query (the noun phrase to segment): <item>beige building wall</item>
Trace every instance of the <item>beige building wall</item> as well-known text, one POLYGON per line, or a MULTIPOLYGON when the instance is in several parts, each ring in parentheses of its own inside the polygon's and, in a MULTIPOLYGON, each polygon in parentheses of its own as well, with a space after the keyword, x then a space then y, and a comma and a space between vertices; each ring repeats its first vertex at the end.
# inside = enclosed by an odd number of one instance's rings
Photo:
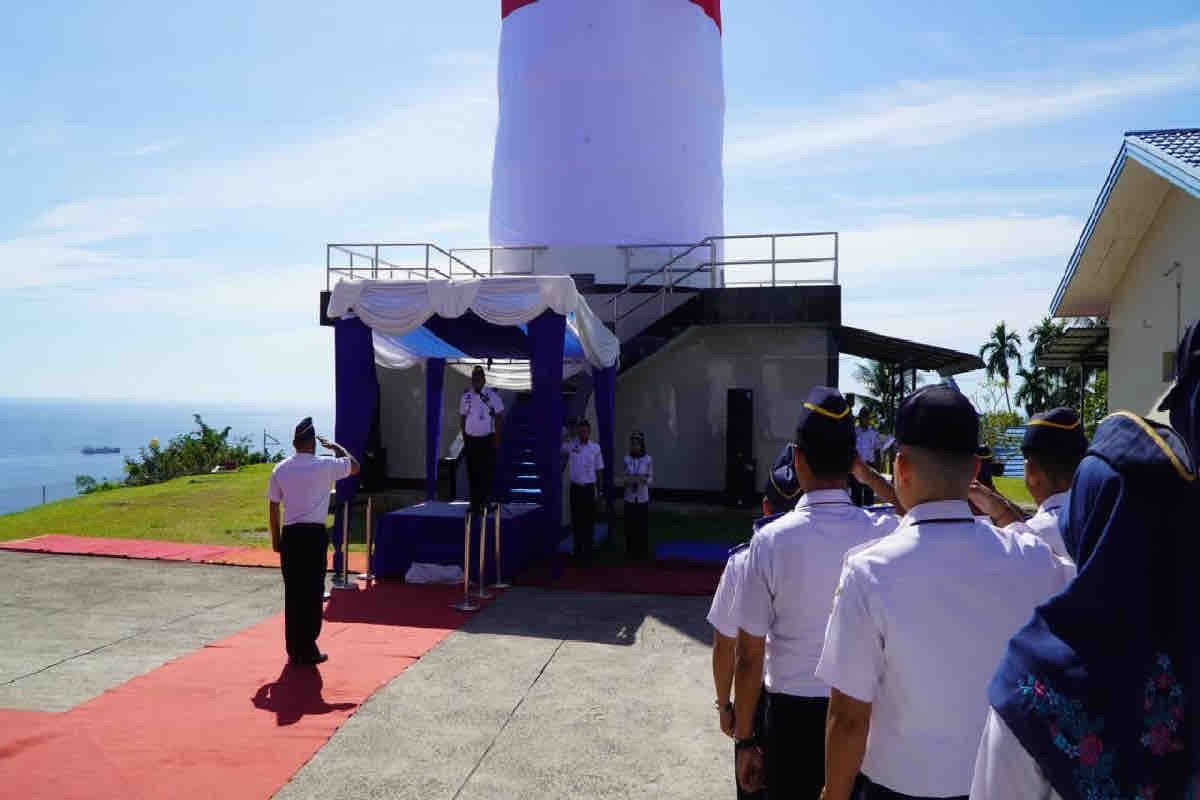
POLYGON ((655 466, 655 483, 660 487, 721 491, 725 488, 726 391, 734 387, 754 391, 755 456, 758 463, 757 484, 761 486, 775 457, 793 435, 798 407, 812 386, 826 383, 831 341, 827 328, 797 325, 726 325, 692 327, 655 354, 617 377, 615 443, 618 456, 624 455, 631 430, 643 429, 655 466))
MULTIPOLYGON (((425 366, 421 364, 406 370, 389 370, 377 368, 381 402, 380 425, 381 440, 387 451, 388 466, 387 473, 390 478, 424 478, 425 429, 425 366)), ((440 454, 445 455, 458 432, 458 402, 469 383, 469 378, 447 367, 444 386, 440 454)))
POLYGON ((1182 326, 1200 316, 1200 200, 1172 186, 1168 192, 1151 226, 1143 238, 1114 292, 1110 310, 1109 379, 1109 406, 1111 410, 1127 409, 1144 414, 1167 386, 1163 378, 1163 353, 1174 353, 1178 340, 1176 325, 1176 276, 1163 277, 1176 260, 1182 263, 1182 326))

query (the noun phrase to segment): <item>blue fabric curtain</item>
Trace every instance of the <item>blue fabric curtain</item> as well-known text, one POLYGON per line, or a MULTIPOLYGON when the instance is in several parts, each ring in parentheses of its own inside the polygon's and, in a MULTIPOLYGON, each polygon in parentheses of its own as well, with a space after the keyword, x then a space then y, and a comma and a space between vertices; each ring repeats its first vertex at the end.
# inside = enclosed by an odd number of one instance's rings
POLYGON ((593 370, 594 386, 594 400, 598 426, 599 441, 605 466, 603 477, 605 497, 611 499, 614 477, 616 470, 614 439, 615 389, 616 366, 593 370))
POLYGON ((538 420, 535 449, 542 492, 546 503, 547 523, 547 539, 544 545, 544 552, 552 552, 560 540, 562 508, 560 466, 561 431, 563 420, 562 385, 562 369, 565 327, 565 318, 548 310, 528 324, 532 389, 533 419, 538 420))
MULTIPOLYGON (((378 399, 378 387, 371 330, 357 318, 336 320, 335 327, 335 440, 362 462, 378 399)), ((356 493, 360 483, 359 476, 353 476, 338 482, 336 486, 336 499, 341 504, 348 503, 356 493)), ((333 535, 334 545, 341 545, 343 504, 337 513, 333 535)), ((341 570, 340 556, 335 556, 334 570, 341 570)))
POLYGON ((430 358, 425 361, 426 379, 425 410, 426 422, 425 430, 426 436, 425 458, 427 499, 432 500, 436 499, 437 485, 437 472, 440 440, 441 422, 446 361, 440 358, 430 358))

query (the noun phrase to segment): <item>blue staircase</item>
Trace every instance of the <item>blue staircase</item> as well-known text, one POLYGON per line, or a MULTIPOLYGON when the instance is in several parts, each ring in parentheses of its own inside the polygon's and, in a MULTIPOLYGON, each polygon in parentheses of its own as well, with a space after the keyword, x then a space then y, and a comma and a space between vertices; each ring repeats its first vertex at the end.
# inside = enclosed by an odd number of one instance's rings
POLYGON ((1015 426, 1006 429, 1003 436, 993 447, 993 453, 995 458, 1004 464, 1004 477, 1024 478, 1024 457, 1021 451, 1021 444, 1024 438, 1025 426, 1015 426))
POLYGON ((519 502, 540 502, 541 494, 534 458, 534 431, 533 404, 529 393, 520 393, 504 417, 501 448, 498 454, 491 495, 494 500, 502 503, 519 502))

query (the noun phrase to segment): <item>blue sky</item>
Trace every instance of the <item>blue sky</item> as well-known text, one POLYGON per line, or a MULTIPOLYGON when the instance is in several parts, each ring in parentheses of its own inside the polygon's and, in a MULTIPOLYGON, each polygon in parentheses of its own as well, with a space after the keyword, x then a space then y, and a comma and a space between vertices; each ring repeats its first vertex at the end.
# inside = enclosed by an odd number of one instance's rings
MULTIPOLYGON (((173 3, 22 4, 8 10, 0 50, 0 292, 7 316, 0 348, 10 396, 124 397, 269 405, 279 399, 327 404, 332 392, 331 335, 315 323, 326 241, 417 239, 458 246, 486 243, 499 16, 496 0, 443 3, 173 3)), ((999 318, 1023 331, 1043 314, 1125 129, 1200 125, 1200 13, 1193 2, 1101 3, 808 3, 731 0, 725 4, 726 226, 728 233, 831 229, 841 231, 845 322, 973 352, 999 318)))

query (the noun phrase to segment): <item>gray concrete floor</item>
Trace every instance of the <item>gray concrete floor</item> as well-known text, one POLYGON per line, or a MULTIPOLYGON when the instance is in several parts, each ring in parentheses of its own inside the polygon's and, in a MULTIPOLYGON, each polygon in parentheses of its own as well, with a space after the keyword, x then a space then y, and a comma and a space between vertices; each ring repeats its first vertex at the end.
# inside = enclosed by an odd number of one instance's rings
POLYGON ((0 708, 63 712, 162 664, 250 626, 282 609, 282 594, 278 573, 273 570, 0 551, 0 678, 0 708))
POLYGON ((372 697, 277 796, 283 800, 315 798, 727 798, 732 796, 732 746, 716 727, 706 621, 707 599, 563 592, 517 588, 510 591, 372 697))
MULTIPOLYGON (((277 796, 286 800, 342 798, 724 798, 732 796, 731 746, 716 728, 710 672, 706 599, 568 592, 513 588, 370 698, 277 796)), ((280 581, 275 570, 19 553, 0 552, 0 708, 64 711, 163 663, 251 625, 281 609, 280 581)))

